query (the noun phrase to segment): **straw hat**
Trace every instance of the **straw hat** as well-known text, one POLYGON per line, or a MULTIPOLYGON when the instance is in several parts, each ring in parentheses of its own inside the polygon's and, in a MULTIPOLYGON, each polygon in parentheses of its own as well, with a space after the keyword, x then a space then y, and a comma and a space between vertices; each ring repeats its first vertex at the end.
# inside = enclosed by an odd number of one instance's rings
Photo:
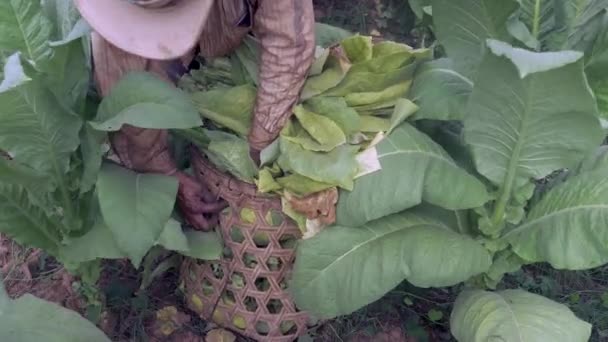
POLYGON ((187 54, 197 44, 214 0, 74 0, 81 15, 91 26, 98 33, 112 44, 125 51, 145 58, 161 60, 175 59, 187 54))

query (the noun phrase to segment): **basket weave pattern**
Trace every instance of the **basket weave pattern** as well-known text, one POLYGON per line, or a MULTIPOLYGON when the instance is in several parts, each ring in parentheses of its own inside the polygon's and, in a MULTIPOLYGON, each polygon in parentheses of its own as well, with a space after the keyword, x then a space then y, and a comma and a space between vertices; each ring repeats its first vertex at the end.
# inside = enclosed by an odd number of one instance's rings
POLYGON ((286 289, 287 282, 295 256, 295 241, 301 237, 301 233, 296 224, 282 213, 280 197, 260 195, 254 186, 237 180, 216 170, 203 155, 195 151, 192 161, 195 173, 199 180, 208 186, 215 195, 227 201, 230 207, 220 215, 220 230, 225 246, 224 259, 218 262, 207 262, 188 260, 182 265, 182 279, 189 307, 207 320, 211 319, 221 326, 235 330, 243 335, 261 341, 292 341, 306 332, 309 317, 305 312, 298 311, 286 289))

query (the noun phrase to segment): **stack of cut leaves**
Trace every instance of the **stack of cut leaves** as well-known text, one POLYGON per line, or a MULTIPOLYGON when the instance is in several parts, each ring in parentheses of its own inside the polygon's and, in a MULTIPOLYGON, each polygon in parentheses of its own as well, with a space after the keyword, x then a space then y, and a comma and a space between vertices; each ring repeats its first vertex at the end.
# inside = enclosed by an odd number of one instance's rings
MULTIPOLYGON (((191 93, 196 106, 207 123, 205 128, 192 129, 178 132, 198 145, 218 168, 246 182, 255 183, 261 192, 280 194, 286 198, 290 196, 303 197, 334 187, 352 192, 355 179, 380 168, 374 145, 419 108, 406 97, 419 62, 431 59, 431 51, 424 49, 416 50, 406 45, 388 41, 374 43, 371 37, 356 35, 342 39, 340 43, 325 48, 318 47, 315 59, 301 93, 299 104, 293 107, 293 115, 281 132, 279 138, 261 153, 261 168, 257 168, 249 156, 246 138, 250 128, 256 96, 257 68, 255 61, 258 49, 255 39, 249 38, 231 57, 212 61, 181 79, 180 86, 191 93)), ((292 211, 284 200, 284 211, 294 218, 303 229, 307 220, 292 211)))

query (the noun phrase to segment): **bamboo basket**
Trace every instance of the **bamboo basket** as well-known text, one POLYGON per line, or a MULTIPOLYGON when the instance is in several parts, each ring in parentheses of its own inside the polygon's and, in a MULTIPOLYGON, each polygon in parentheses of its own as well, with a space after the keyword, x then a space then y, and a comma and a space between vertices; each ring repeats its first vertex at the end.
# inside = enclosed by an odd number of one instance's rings
POLYGON ((295 243, 301 236, 301 232, 293 221, 281 212, 281 198, 258 193, 255 186, 238 180, 217 170, 202 153, 193 148, 192 159, 193 169, 198 180, 206 185, 214 195, 227 201, 229 207, 221 213, 219 229, 225 245, 224 256, 219 262, 208 262, 186 259, 181 268, 181 280, 187 303, 190 309, 196 312, 205 320, 210 320, 223 327, 259 341, 282 342, 292 341, 305 334, 309 326, 309 317, 307 313, 297 309, 287 290, 287 283, 295 257, 295 243))

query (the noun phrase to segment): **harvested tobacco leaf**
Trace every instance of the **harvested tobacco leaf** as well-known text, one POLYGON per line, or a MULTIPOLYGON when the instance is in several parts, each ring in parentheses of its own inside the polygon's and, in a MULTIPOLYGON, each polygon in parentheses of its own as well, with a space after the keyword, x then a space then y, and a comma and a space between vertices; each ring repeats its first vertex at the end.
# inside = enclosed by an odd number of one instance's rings
POLYGON ((342 81, 335 87, 323 93, 322 96, 344 96, 358 92, 378 92, 404 80, 412 79, 416 68, 416 63, 412 63, 398 69, 382 73, 366 71, 351 72, 349 71, 342 81))
POLYGON ((360 106, 380 104, 383 103, 390 102, 405 96, 411 86, 412 80, 407 80, 388 87, 380 91, 364 92, 357 92, 346 95, 344 98, 346 102, 349 106, 360 106))
POLYGON ((396 53, 405 52, 409 52, 413 49, 411 47, 405 44, 391 41, 382 41, 374 44, 373 49, 373 58, 375 59, 382 56, 392 55, 396 53))
POLYGON ((244 207, 246 208, 241 209, 240 213, 240 217, 241 221, 245 223, 252 224, 256 221, 256 217, 255 212, 253 209, 244 207))
POLYGON ((202 92, 196 92, 191 94, 192 99, 201 116, 212 121, 216 124, 234 131, 242 137, 246 137, 249 132, 252 118, 252 114, 255 102, 257 92, 256 88, 251 85, 242 85, 229 88, 220 88, 202 92))
POLYGON ((279 211, 274 209, 270 209, 267 213, 265 217, 266 222, 270 225, 275 226, 279 226, 283 223, 284 219, 283 213, 279 211))
POLYGON ((329 118, 312 112, 305 109, 302 105, 299 105, 294 108, 294 113, 303 128, 309 133, 312 138, 320 144, 326 146, 333 146, 330 150, 346 142, 346 138, 344 133, 338 125, 334 121, 329 118))
POLYGON ((321 143, 314 139, 302 126, 299 121, 288 121, 281 133, 281 137, 294 143, 298 144, 303 148, 307 150, 319 152, 328 152, 340 145, 345 143, 346 139, 343 133, 333 141, 328 141, 328 143, 321 143), (344 141, 340 140, 344 137, 344 141))
POLYGON ((404 51, 396 53, 378 57, 372 59, 365 62, 354 65, 349 71, 355 73, 361 72, 384 73, 397 70, 402 67, 412 63, 416 58, 411 51, 404 51))
POLYGON ((341 45, 345 52, 348 58, 353 64, 363 62, 371 59, 373 54, 373 48, 372 37, 370 36, 355 35, 342 40, 341 45))
POLYGON ((335 207, 338 200, 338 192, 336 188, 331 188, 305 197, 299 198, 294 196, 288 195, 286 197, 294 211, 304 214, 307 219, 312 220, 318 219, 321 223, 328 225, 333 224, 336 219, 336 209, 335 207))
MULTIPOLYGON (((283 196, 282 198, 281 196, 282 207, 282 211, 290 218, 295 222, 302 233, 306 233, 306 217, 300 213, 296 212, 291 206, 290 202, 287 200, 285 196, 283 196)), ((286 194, 289 192, 285 192, 286 194)))
POLYGON ((302 175, 317 181, 339 186, 347 190, 352 190, 354 177, 357 173, 358 165, 356 161, 356 155, 359 149, 357 146, 342 145, 327 153, 321 153, 307 150, 303 148, 298 144, 291 142, 281 137, 281 154, 278 161, 279 166, 285 171, 291 171, 302 175))
POLYGON ((207 155, 214 165, 222 171, 226 171, 233 175, 239 179, 252 184, 257 173, 257 168, 249 154, 249 146, 246 140, 234 135, 225 132, 212 130, 204 130, 210 142, 205 150, 207 155))
POLYGON ((310 77, 306 80, 300 95, 300 100, 302 101, 313 97, 323 93, 328 90, 333 88, 342 82, 351 66, 350 62, 344 55, 341 49, 337 48, 332 48, 326 62, 326 68, 318 75, 310 77))
POLYGON ((341 129, 345 135, 349 136, 358 132, 359 128, 359 116, 356 110, 350 108, 342 97, 314 97, 303 103, 304 107, 310 111, 327 117, 337 124, 341 129))
POLYGON ((315 53, 315 59, 312 64, 309 73, 309 77, 314 76, 321 74, 324 68, 331 51, 330 49, 323 49, 319 47, 317 47, 315 53))
POLYGON ((360 128, 361 132, 369 132, 373 133, 380 132, 385 132, 389 130, 391 126, 391 122, 390 119, 383 118, 372 116, 362 116, 360 123, 361 127, 360 128))
POLYGON ((264 168, 258 173, 258 178, 255 183, 259 191, 263 193, 267 193, 280 190, 283 187, 278 183, 276 182, 273 176, 268 168, 264 168))
POLYGON ((278 178, 277 177, 276 181, 281 187, 296 195, 300 197, 309 195, 332 187, 332 185, 325 183, 316 181, 304 176, 297 174, 291 174, 284 177, 278 178))

